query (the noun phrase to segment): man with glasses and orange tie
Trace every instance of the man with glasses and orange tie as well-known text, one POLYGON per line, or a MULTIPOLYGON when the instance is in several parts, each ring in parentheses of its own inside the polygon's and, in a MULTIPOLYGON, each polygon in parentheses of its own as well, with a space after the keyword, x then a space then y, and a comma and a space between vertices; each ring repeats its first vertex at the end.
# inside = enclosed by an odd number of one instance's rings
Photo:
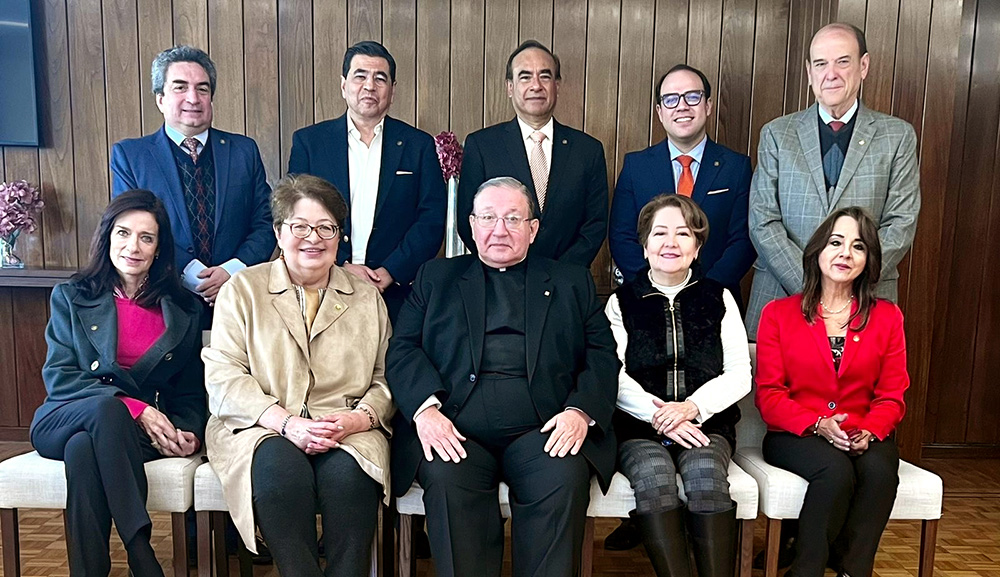
POLYGON ((710 235, 700 252, 699 262, 705 275, 723 284, 742 307, 740 281, 753 264, 756 254, 748 236, 748 196, 752 172, 749 158, 714 142, 706 135, 706 124, 712 112, 711 85, 702 71, 679 63, 661 77, 654 92, 655 112, 666 132, 665 140, 649 148, 626 154, 611 206, 609 245, 613 259, 625 280, 631 280, 648 266, 637 236, 636 224, 640 210, 651 198, 664 193, 674 193, 692 197, 709 217, 710 235))

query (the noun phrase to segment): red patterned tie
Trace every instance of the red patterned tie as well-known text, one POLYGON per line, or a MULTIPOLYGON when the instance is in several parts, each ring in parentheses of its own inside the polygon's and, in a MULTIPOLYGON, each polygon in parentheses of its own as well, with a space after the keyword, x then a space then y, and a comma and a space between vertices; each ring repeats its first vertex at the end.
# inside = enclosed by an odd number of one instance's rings
POLYGON ((694 182, 693 173, 691 169, 691 164, 694 160, 693 157, 685 155, 679 155, 676 160, 682 165, 682 172, 678 181, 677 188, 677 194, 684 196, 691 197, 693 192, 694 182))
POLYGON ((828 124, 832 130, 836 133, 837 132, 843 127, 845 123, 841 121, 835 121, 832 121, 828 124))

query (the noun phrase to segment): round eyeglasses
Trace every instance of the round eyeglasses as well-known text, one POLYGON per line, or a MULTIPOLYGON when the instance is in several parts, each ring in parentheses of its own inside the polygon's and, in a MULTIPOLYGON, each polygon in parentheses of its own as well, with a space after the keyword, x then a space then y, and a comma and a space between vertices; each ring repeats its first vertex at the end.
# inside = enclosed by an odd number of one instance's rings
POLYGON ((336 237, 340 229, 340 226, 329 224, 321 224, 315 226, 300 222, 292 223, 286 221, 284 224, 288 225, 291 232, 296 238, 305 239, 315 230, 320 239, 325 240, 330 240, 336 237))
POLYGON ((705 95, 704 90, 692 90, 682 94, 674 93, 670 93, 661 95, 658 100, 659 104, 665 108, 672 109, 678 107, 682 97, 687 105, 691 107, 697 106, 701 102, 705 95))

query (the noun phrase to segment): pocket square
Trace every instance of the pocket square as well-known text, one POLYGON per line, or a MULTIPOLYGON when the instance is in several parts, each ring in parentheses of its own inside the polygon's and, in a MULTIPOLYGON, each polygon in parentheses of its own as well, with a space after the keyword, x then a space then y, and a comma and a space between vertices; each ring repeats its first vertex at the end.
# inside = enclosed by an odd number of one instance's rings
POLYGON ((397 170, 395 174, 398 175, 411 175, 414 173, 411 171, 401 170, 397 170))
POLYGON ((708 190, 707 195, 711 195, 724 193, 729 191, 730 189, 728 188, 724 188, 726 189, 720 189, 709 191, 708 190))

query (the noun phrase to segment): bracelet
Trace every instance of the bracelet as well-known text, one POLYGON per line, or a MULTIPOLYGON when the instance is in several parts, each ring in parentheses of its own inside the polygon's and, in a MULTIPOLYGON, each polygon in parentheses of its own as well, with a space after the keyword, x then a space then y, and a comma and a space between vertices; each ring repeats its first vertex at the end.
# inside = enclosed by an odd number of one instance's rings
POLYGON ((286 436, 286 427, 289 421, 292 417, 293 416, 290 412, 284 419, 281 426, 280 433, 281 436, 284 437, 286 436))
POLYGON ((814 435, 819 436, 818 428, 820 423, 827 416, 820 416, 817 420, 814 426, 814 435))
POLYGON ((375 417, 371 411, 366 407, 359 404, 355 409, 364 413, 368 417, 370 426, 369 430, 376 429, 377 425, 375 417))

